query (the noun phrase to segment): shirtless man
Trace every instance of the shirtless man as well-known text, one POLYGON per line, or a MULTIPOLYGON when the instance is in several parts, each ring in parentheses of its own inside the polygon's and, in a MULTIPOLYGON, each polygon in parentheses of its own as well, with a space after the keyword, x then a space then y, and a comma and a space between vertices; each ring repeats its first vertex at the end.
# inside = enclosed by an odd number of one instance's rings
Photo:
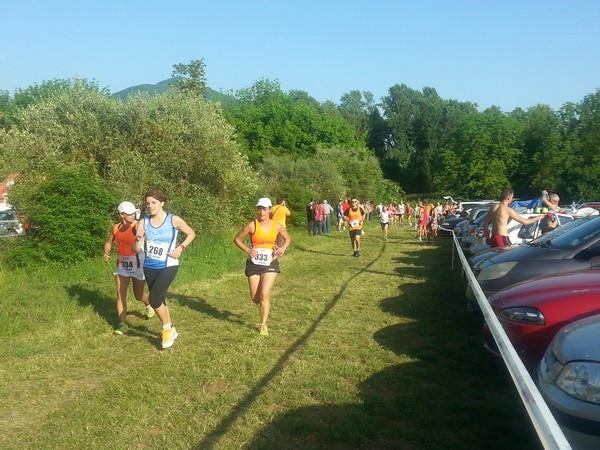
POLYGON ((486 230, 490 221, 492 224, 492 234, 489 241, 491 247, 507 247, 511 245, 508 235, 507 226, 510 219, 513 219, 518 222, 524 224, 531 224, 544 218, 543 214, 527 219, 523 218, 513 209, 509 205, 513 200, 514 194, 512 190, 504 190, 501 195, 500 199, 500 203, 493 205, 488 212, 483 224, 483 229, 486 230))

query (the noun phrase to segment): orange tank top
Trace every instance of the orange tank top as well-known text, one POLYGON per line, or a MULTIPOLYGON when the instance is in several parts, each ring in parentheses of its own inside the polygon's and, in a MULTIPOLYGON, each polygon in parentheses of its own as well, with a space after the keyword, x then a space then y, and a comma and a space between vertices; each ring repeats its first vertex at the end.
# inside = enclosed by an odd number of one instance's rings
POLYGON ((362 224, 363 212, 362 208, 358 207, 356 211, 351 208, 349 208, 347 216, 348 216, 349 224, 350 225, 349 229, 352 230, 358 230, 362 229, 362 224))
POLYGON ((120 230, 121 223, 114 225, 112 232, 113 234, 117 250, 119 256, 134 256, 137 254, 133 252, 133 245, 135 241, 136 233, 136 226, 137 222, 133 222, 130 226, 123 230, 120 230))
POLYGON ((271 225, 270 230, 266 231, 263 229, 259 222, 255 220, 255 232, 251 235, 252 245, 253 248, 261 248, 272 249, 276 242, 278 233, 276 223, 275 221, 271 220, 271 225))

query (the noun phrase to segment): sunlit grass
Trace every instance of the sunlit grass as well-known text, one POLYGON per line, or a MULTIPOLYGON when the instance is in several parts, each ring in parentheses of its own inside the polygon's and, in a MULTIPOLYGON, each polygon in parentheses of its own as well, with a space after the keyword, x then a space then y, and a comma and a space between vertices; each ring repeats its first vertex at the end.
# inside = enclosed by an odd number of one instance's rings
POLYGON ((216 242, 204 237, 187 249, 178 275, 169 293, 170 312, 181 336, 170 350, 158 350, 159 321, 143 319, 141 305, 129 296, 131 334, 122 337, 111 334, 116 323, 112 267, 98 259, 73 267, 1 274, 0 301, 3 317, 0 375, 0 447, 10 449, 35 448, 220 448, 409 448, 536 448, 538 442, 504 368, 481 349, 480 323, 466 311, 457 272, 450 271, 450 241, 441 239, 434 247, 415 241, 412 229, 391 228, 389 242, 382 242, 377 223, 368 223, 361 258, 353 258, 347 233, 334 233, 329 237, 308 237, 304 230, 291 230, 295 241, 281 261, 282 272, 275 284, 269 338, 257 335, 258 311, 250 301, 244 269, 244 255, 233 244, 230 236, 216 242))

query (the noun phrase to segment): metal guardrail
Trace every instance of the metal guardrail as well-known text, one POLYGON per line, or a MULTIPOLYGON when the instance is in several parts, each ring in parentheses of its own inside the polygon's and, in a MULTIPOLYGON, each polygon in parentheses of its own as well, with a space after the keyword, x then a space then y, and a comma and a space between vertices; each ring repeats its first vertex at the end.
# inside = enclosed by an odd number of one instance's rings
POLYGON ((545 449, 569 450, 571 447, 560 427, 543 399, 529 373, 525 367, 493 311, 485 295, 481 289, 452 230, 446 230, 451 232, 453 239, 452 264, 454 265, 454 249, 456 249, 466 276, 473 290, 476 299, 495 341, 532 422, 545 449))

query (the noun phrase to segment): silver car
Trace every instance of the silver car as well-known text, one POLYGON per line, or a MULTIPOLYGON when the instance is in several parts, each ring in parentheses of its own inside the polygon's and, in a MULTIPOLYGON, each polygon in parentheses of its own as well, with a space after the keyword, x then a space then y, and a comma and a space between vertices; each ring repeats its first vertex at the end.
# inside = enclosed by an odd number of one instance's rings
POLYGON ((554 337, 539 366, 538 375, 538 384, 540 392, 552 410, 573 448, 582 449, 600 449, 600 315, 595 315, 566 325, 554 337))
POLYGON ((7 210, 5 211, 0 211, 0 237, 9 237, 22 235, 24 232, 24 228, 22 224, 19 220, 17 211, 13 210, 7 210))

